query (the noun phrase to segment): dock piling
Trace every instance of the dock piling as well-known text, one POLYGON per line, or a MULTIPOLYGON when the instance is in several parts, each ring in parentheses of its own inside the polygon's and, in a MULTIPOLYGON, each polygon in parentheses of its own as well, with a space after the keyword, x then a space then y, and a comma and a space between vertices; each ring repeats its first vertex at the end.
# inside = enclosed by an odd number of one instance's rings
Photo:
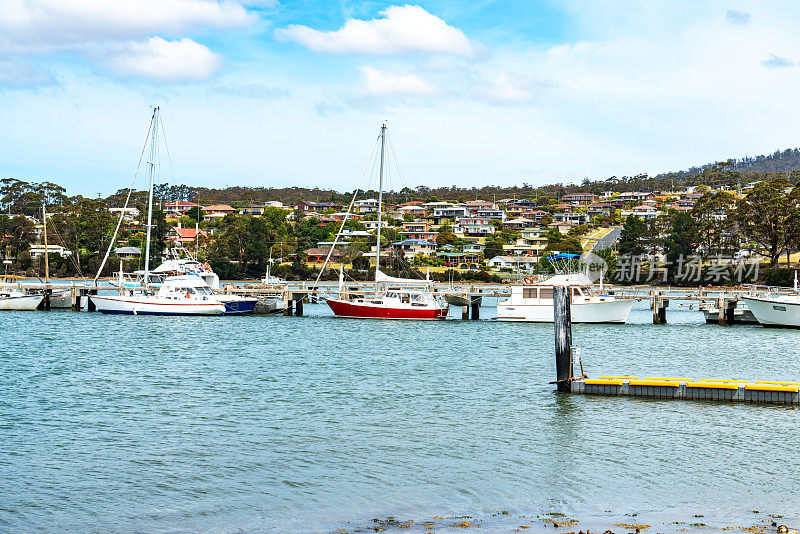
POLYGON ((481 297, 472 296, 471 301, 471 320, 478 320, 480 317, 480 306, 482 301, 481 297))
POLYGON ((556 382, 558 391, 568 393, 571 389, 571 382, 573 378, 572 361, 571 311, 569 288, 556 286, 554 290, 554 322, 556 367, 556 382))

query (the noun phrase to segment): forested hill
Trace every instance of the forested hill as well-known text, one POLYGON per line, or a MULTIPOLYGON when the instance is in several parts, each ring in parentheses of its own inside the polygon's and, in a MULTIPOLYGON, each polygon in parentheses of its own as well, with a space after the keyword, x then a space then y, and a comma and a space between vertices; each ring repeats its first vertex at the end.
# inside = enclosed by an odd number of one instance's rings
MULTIPOLYGON (((729 160, 733 163, 734 169, 742 173, 788 173, 800 169, 800 148, 794 148, 775 152, 769 155, 749 156, 738 159, 729 160)), ((699 175, 704 170, 713 167, 717 163, 711 163, 698 167, 693 167, 689 169, 675 172, 666 173, 662 173, 656 176, 656 178, 672 178, 681 180, 699 175)))
MULTIPOLYGON (((651 176, 643 174, 595 180, 584 179, 580 184, 553 183, 536 187, 526 182, 513 186, 501 186, 489 185, 467 188, 456 185, 435 187, 422 186, 384 193, 384 199, 388 202, 428 201, 433 200, 460 202, 478 199, 487 200, 511 198, 520 199, 535 199, 544 204, 550 199, 559 199, 567 193, 588 192, 599 194, 604 191, 626 192, 639 190, 664 191, 686 185, 735 186, 778 176, 787 177, 792 184, 800 181, 800 147, 763 155, 712 163, 690 169, 651 176)), ((271 188, 238 186, 225 188, 192 187, 187 185, 160 184, 156 187, 155 196, 162 201, 186 200, 206 205, 220 203, 242 205, 278 201, 290 205, 300 200, 337 201, 346 206, 352 196, 352 192, 302 187, 271 188)), ((68 199, 78 200, 83 197, 67 197, 64 188, 53 182, 31 183, 13 178, 0 179, 0 209, 22 213, 38 210, 44 200, 51 204, 62 204, 68 199)), ((127 190, 121 190, 105 199, 107 206, 116 207, 124 204, 127 190)), ((376 191, 364 191, 359 194, 359 198, 377 197, 376 191)), ((138 192, 136 196, 139 202, 143 193, 138 192)))

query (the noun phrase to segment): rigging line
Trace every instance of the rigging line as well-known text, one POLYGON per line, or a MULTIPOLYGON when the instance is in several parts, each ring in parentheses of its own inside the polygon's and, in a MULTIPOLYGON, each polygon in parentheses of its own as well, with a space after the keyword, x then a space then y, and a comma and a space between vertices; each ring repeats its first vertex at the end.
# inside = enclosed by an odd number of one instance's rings
POLYGON ((115 240, 120 228, 125 214, 125 210, 128 206, 133 190, 133 186, 137 179, 141 164, 152 129, 155 116, 155 112, 154 112, 141 153, 138 161, 136 170, 133 179, 129 188, 125 203, 122 210, 113 235, 112 238, 102 262, 92 282, 95 285, 106 263, 115 240))
POLYGON ((163 118, 160 122, 160 126, 162 131, 162 137, 163 137, 169 163, 172 181, 173 185, 177 185, 175 178, 173 166, 170 153, 166 136, 164 128, 164 123, 163 118))
MULTIPOLYGON (((74 255, 70 254, 70 259, 76 268, 76 271, 83 281, 87 280, 86 279, 78 262, 75 261, 74 255)), ((66 243, 65 242, 57 228, 55 221, 52 221, 52 225, 59 240, 62 246, 66 243)))
POLYGON ((400 181, 403 188, 407 188, 407 184, 405 180, 404 175, 397 156, 397 152, 392 140, 391 133, 388 137, 389 144, 393 159, 394 159, 400 181))
MULTIPOLYGON (((369 168, 370 162, 372 162, 375 156, 380 138, 380 135, 376 141, 367 163, 351 200, 345 216, 335 237, 334 242, 329 250, 324 263, 320 270, 314 283, 311 289, 312 293, 314 291, 326 267, 335 248, 344 226, 349 218, 359 191, 369 168)), ((378 228, 378 236, 380 230, 378 228)))

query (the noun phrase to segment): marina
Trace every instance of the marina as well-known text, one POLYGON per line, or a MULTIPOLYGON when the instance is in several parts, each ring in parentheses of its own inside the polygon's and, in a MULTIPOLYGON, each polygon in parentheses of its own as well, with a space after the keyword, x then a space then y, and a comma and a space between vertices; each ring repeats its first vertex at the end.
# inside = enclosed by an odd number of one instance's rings
MULTIPOLYGON (((800 460, 793 438, 797 406, 554 393, 553 324, 497 322, 493 298, 485 299, 479 321, 400 322, 335 319, 324 303, 305 303, 302 317, 135 317, 61 311, 1 313, 0 326, 4 334, 0 367, 0 417, 3 422, 0 523, 24 530, 121 531, 202 530, 292 532, 326 532, 372 525, 372 517, 431 520, 443 529, 469 519, 437 520, 433 517, 470 516, 483 519, 479 531, 505 532, 523 525, 558 533, 576 531, 575 527, 554 528, 535 518, 578 518, 585 530, 623 532, 615 523, 658 524, 661 532, 701 532, 729 526, 749 527, 767 517, 792 527, 799 523, 793 479, 778 474, 800 460), (32 338, 45 340, 35 352, 27 349, 32 338)), ((745 326, 725 329, 707 325, 701 311, 670 306, 668 323, 654 326, 647 301, 638 302, 625 325, 575 324, 572 333, 584 367, 592 377, 618 375, 792 381, 800 376, 800 363, 785 348, 800 343, 800 331, 745 326)))

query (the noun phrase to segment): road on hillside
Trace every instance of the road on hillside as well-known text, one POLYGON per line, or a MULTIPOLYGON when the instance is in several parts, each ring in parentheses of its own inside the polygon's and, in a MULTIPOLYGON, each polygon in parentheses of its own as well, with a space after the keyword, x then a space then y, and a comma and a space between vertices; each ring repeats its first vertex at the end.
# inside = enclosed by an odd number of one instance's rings
POLYGON ((613 227, 611 232, 610 232, 605 236, 598 240, 592 250, 594 251, 598 251, 611 246, 618 240, 621 234, 621 227, 613 227))

